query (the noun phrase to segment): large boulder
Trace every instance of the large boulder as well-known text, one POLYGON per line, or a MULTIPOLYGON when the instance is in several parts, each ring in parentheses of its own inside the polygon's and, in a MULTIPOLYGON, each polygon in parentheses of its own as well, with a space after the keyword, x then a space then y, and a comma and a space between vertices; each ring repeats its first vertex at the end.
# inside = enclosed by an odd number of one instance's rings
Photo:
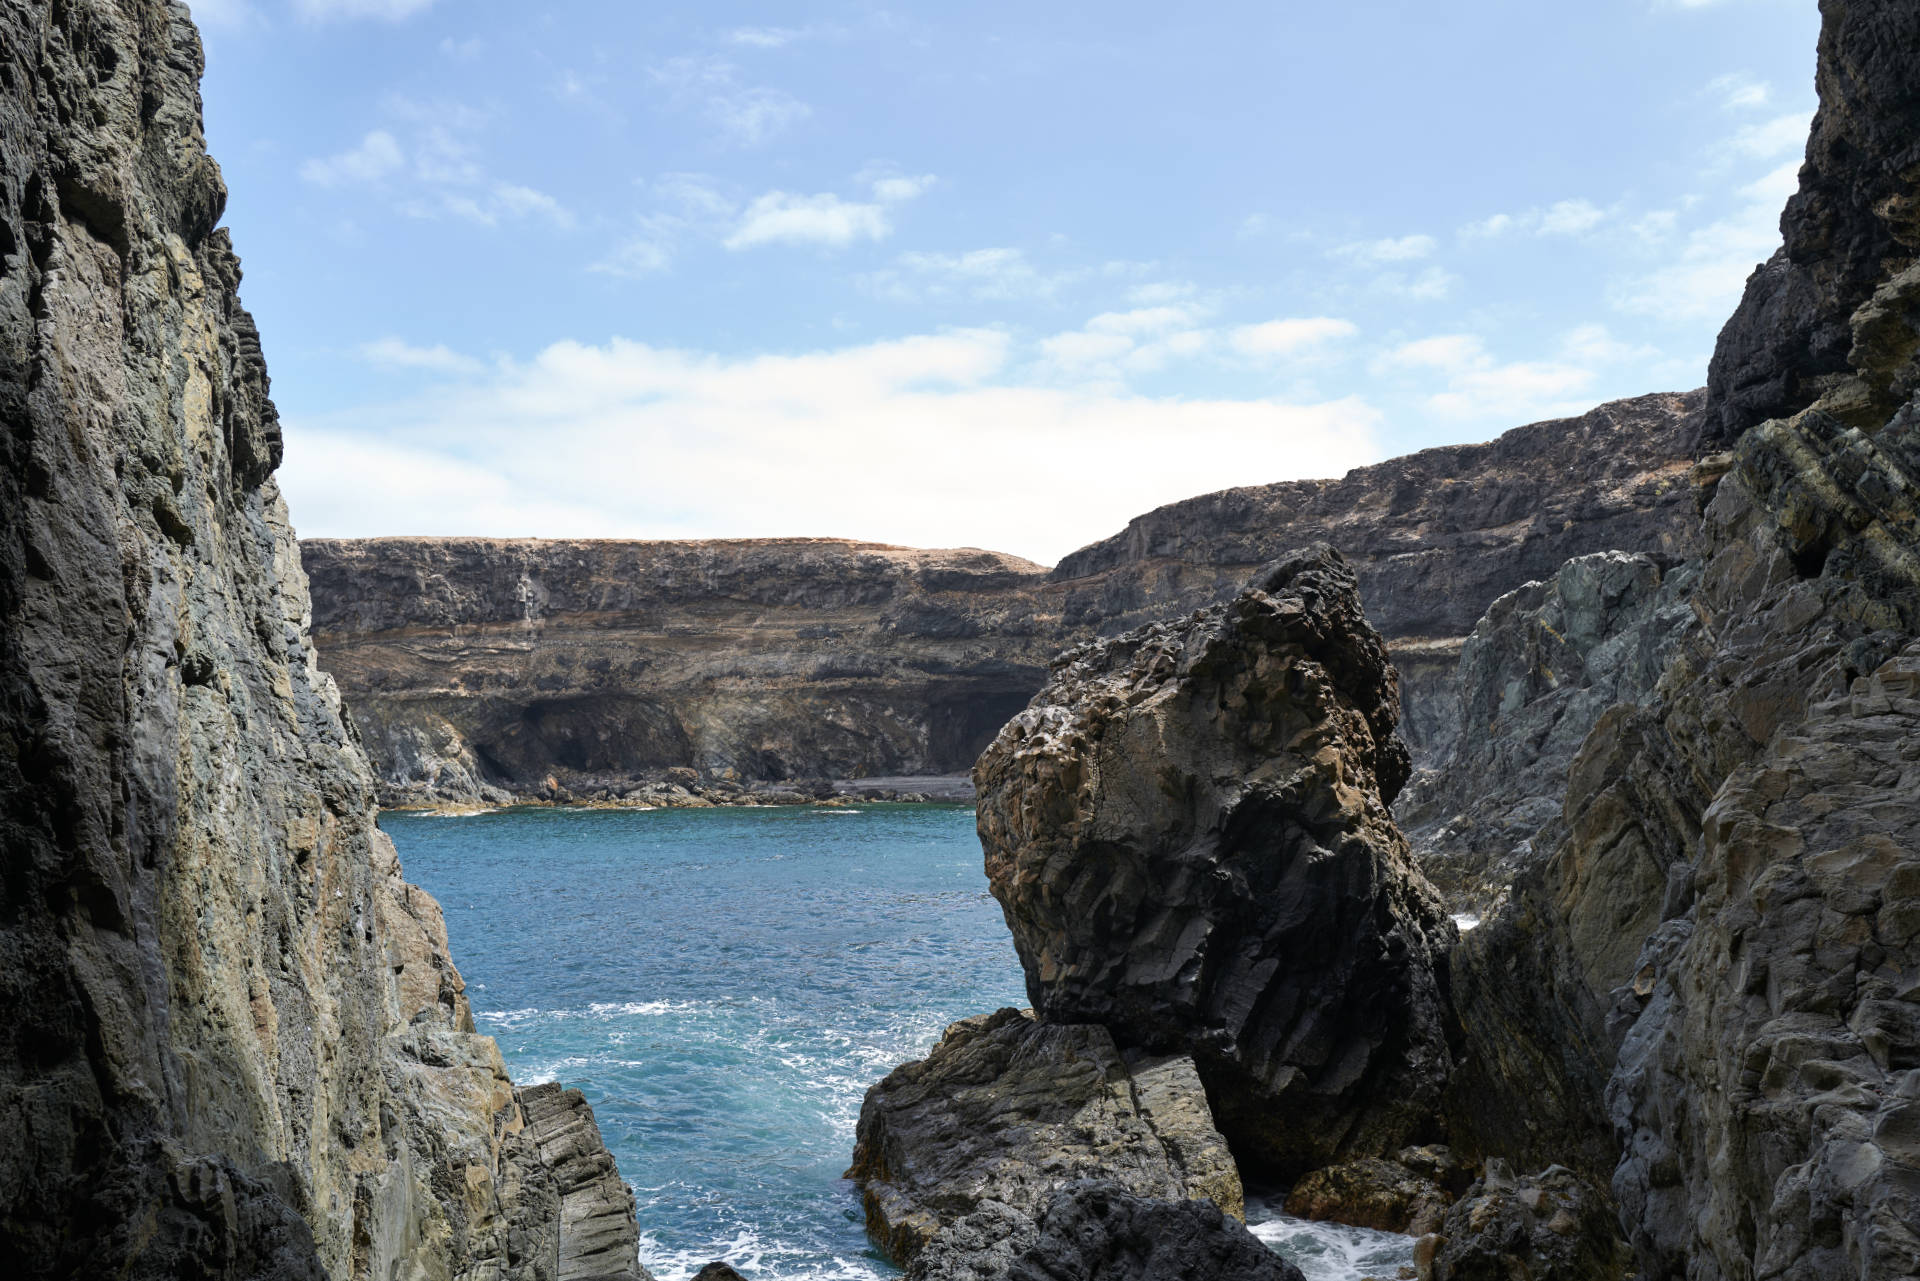
POLYGON ((1139 1197, 1101 1181, 1084 1181, 1065 1186, 1032 1215, 993 1201, 938 1234, 909 1268, 907 1281, 1198 1281, 1305 1281, 1299 1270, 1263 1245, 1245 1226, 1210 1202, 1139 1197))
POLYGON ((992 891, 1002 905, 1043 1022, 1105 1025, 1123 1047, 1192 1055, 1235 1154, 1261 1171, 1287 1176, 1417 1140, 1429 1126, 1450 1065, 1445 1033, 1446 951, 1456 934, 1436 895, 1419 877, 1386 808, 1408 775, 1407 753, 1395 736, 1398 685, 1379 637, 1364 617, 1351 569, 1324 544, 1282 558, 1228 604, 1066 652, 1036 700, 1006 727, 977 765, 978 821, 992 891))
POLYGON ((1486 1173, 1448 1212, 1437 1239, 1416 1253, 1416 1261, 1431 1259, 1421 1269, 1426 1281, 1622 1281, 1632 1272, 1632 1255, 1615 1222, 1612 1200, 1602 1188, 1566 1167, 1554 1166, 1534 1175, 1517 1178, 1497 1159, 1486 1173))
POLYGON ((1208 1200, 1233 1218, 1242 1215, 1243 1195, 1235 1164, 1213 1122, 1191 1059, 1122 1053, 1106 1029, 1097 1025, 1043 1025, 1025 1011, 1006 1009, 954 1024, 928 1058, 902 1065, 870 1089, 863 1104, 850 1177, 860 1183, 871 1236, 897 1259, 911 1260, 936 1233, 990 1202, 1027 1215, 1038 1214, 1064 1184, 1096 1178, 1117 1191, 1157 1198, 1208 1200))

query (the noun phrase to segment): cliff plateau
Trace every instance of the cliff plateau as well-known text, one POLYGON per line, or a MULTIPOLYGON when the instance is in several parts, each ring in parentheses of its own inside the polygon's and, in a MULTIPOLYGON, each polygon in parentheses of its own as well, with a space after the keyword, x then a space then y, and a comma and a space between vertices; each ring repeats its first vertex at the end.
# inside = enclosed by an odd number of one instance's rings
POLYGON ((1551 574, 1568 557, 1617 549, 1672 559, 1681 553, 1694 520, 1687 448, 1702 399, 1699 394, 1647 396, 1601 406, 1583 416, 1520 427, 1487 444, 1428 450, 1325 480, 1227 490, 1158 509, 1048 571, 1014 557, 972 550, 922 551, 828 539, 655 542, 409 538, 304 541, 301 552, 314 589, 316 642, 347 696, 390 804, 556 795, 619 797, 682 770, 685 786, 964 773, 1002 725, 1040 688, 1059 649, 1230 599, 1259 567, 1294 546, 1327 539, 1346 555, 1402 677, 1403 733, 1423 763, 1446 751, 1458 729, 1453 670, 1464 638, 1496 597, 1551 574))
POLYGON ((203 142, 198 93, 202 48, 184 7, 155 0, 26 0, 0 8, 0 631, 0 1098, 12 1137, 0 1149, 0 1273, 14 1277, 638 1278, 630 1197, 610 1161, 568 1162, 562 1149, 605 1153, 583 1100, 516 1092, 492 1041, 476 1035, 436 904, 404 881, 392 846, 374 825, 373 778, 311 644, 306 579, 273 475, 282 445, 255 326, 238 301, 239 265, 219 221, 227 193, 203 142))

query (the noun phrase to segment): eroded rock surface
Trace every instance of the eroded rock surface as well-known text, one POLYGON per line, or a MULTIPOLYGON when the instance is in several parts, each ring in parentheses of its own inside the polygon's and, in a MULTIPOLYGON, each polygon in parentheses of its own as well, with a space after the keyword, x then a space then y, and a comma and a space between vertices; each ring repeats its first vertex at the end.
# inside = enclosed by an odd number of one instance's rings
POLYGON ((1079 1181, 1061 1189, 1032 1215, 993 1201, 937 1234, 908 1268, 908 1281, 1193 1281, 1304 1281, 1301 1272, 1268 1249, 1239 1222, 1210 1201, 1144 1198, 1100 1181, 1079 1181))
POLYGON ((991 889, 1002 905, 1039 1015, 1048 1023, 1102 1023, 1123 1047, 1193 1055, 1221 1125, 1241 1159, 1285 1176, 1404 1145, 1428 1126, 1450 1063, 1444 1030, 1445 953, 1455 929, 1416 872, 1385 807, 1407 776, 1406 751, 1394 736, 1397 685, 1380 640, 1362 614, 1352 571, 1332 549, 1320 546, 1279 561, 1230 604, 1067 652, 1032 705, 1010 723, 976 767, 980 831, 991 889))
POLYGON ((256 329, 238 299, 239 264, 219 223, 226 190, 204 147, 197 87, 202 50, 185 8, 152 0, 29 0, 0 8, 0 626, 0 1008, 0 1105, 12 1134, 0 1148, 0 1273, 8 1276, 553 1278, 568 1247, 561 1179, 542 1157, 493 1041, 475 1034, 436 904, 403 880, 392 847, 374 826, 372 777, 310 643, 306 583, 273 473, 282 448, 256 329))
POLYGON ((1544 581, 1528 584, 1496 601, 1463 644, 1454 679, 1459 719, 1447 752, 1417 773, 1395 806, 1395 818, 1407 836, 1423 873, 1446 896, 1452 910, 1480 915, 1490 911, 1525 866, 1555 847, 1571 762, 1600 717, 1618 704, 1647 702, 1676 645, 1695 620, 1688 593, 1699 578, 1698 565, 1621 552, 1603 552, 1570 560, 1544 581))
POLYGON ((1633 1258, 1616 1225, 1612 1201, 1603 1187, 1564 1167, 1554 1166, 1534 1175, 1516 1178, 1498 1160, 1447 1213, 1437 1240, 1420 1253, 1432 1259, 1421 1271, 1425 1281, 1621 1281, 1633 1272, 1633 1258))
POLYGON ((861 1185, 870 1235, 897 1259, 910 1260, 941 1230, 990 1202, 1019 1215, 1038 1216, 1062 1185, 1097 1178, 1116 1190, 1152 1198, 1202 1198, 1237 1218, 1243 1213, 1242 1184, 1225 1142, 1214 1129, 1205 1094, 1190 1059, 1123 1054, 1105 1028, 1095 1025, 1044 1025, 1026 1012, 1008 1009, 955 1023, 928 1058, 903 1065, 870 1089, 862 1107, 851 1177, 861 1185))

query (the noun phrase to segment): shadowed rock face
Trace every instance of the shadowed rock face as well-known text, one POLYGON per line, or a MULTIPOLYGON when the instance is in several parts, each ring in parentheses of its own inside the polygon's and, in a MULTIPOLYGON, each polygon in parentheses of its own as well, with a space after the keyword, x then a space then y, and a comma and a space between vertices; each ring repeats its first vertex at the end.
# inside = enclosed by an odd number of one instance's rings
POLYGON ((1446 949, 1455 934, 1435 895, 1415 873, 1385 806, 1408 775, 1405 750, 1393 734, 1397 690, 1382 644, 1361 613, 1351 570, 1324 546, 1277 563, 1231 604, 1067 652, 1032 705, 1010 723, 976 767, 981 835, 991 889, 1004 908, 1036 1008, 1047 1023, 1104 1023, 1122 1046, 1193 1055, 1221 1126, 1242 1161, 1284 1176, 1409 1142, 1430 1120, 1449 1062, 1442 1028, 1446 949))
POLYGON ((1304 1281, 1300 1271, 1267 1248, 1240 1223, 1209 1202, 1142 1197, 1100 1181, 1080 1181, 1061 1188, 1037 1214, 1026 1214, 994 1201, 938 1234, 907 1271, 908 1281, 1193 1281, 1304 1281))
MULTIPOLYGON (((493 1042, 475 1034, 436 904, 403 880, 392 846, 374 826, 371 775, 310 644, 306 584, 273 474, 281 443, 255 327, 238 300, 239 265, 218 222, 226 191, 204 148, 197 91, 202 49, 184 8, 146 0, 29 1, 0 7, 0 611, 0 1102, 13 1133, 0 1150, 0 1276, 553 1278, 568 1244, 562 1209, 572 1193, 541 1153, 493 1042)), ((630 1247, 606 1274, 638 1276, 630 1247)))
POLYGON ((1684 444, 1699 396, 1659 395, 1605 405, 1582 417, 1521 427, 1488 444, 1427 451, 1331 479, 1230 490, 1162 508, 1048 571, 1017 558, 979 551, 920 551, 821 538, 670 543, 472 539, 307 540, 301 550, 313 586, 317 642, 348 698, 390 801, 540 792, 549 775, 579 793, 689 766, 707 775, 760 780, 961 772, 1044 681, 1048 659, 1068 645, 1230 599, 1260 565, 1294 546, 1329 539, 1349 558, 1402 676, 1403 730, 1417 753, 1434 756, 1452 739, 1458 715, 1449 695, 1461 639, 1495 597, 1551 572, 1566 557, 1609 549, 1675 554, 1692 520, 1684 444))

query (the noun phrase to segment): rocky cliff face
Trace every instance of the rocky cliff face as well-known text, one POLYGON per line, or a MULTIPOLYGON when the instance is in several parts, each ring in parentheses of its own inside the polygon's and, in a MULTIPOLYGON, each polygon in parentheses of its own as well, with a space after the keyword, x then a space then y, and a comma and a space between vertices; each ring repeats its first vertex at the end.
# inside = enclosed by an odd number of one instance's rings
MULTIPOLYGON (((226 191, 203 146, 197 90, 202 50, 184 8, 152 0, 13 3, 0 10, 0 697, 0 1003, 0 1102, 14 1135, 0 1152, 0 1271, 10 1276, 550 1278, 562 1274, 582 1207, 615 1197, 611 1167, 579 1180, 551 1160, 491 1041, 475 1035, 436 905, 403 880, 391 846, 375 827, 371 775, 309 640, 306 580, 272 475, 281 445, 255 327, 238 301, 239 266, 219 222, 226 191)), ((605 1275, 638 1276, 629 1240, 606 1257, 605 1275)))
POLYGON ((1450 1062, 1445 1037, 1445 953, 1455 929, 1417 873, 1386 809, 1408 774, 1406 750, 1394 735, 1398 691, 1382 643, 1361 613, 1353 573, 1324 545, 1277 562, 1229 604, 1067 652, 1032 705, 1009 723, 975 769, 988 880, 1006 915, 1036 1009, 1047 1022, 1104 1024, 1122 1046, 1193 1055, 1222 1129, 1242 1163, 1287 1178, 1347 1156, 1393 1150, 1429 1129, 1450 1062))
POLYGON ((674 767, 721 779, 779 780, 960 773, 1044 682, 1048 659, 1065 646, 1228 600, 1258 567, 1291 547, 1326 538, 1349 556, 1402 675, 1403 730, 1424 760, 1451 743, 1459 716, 1451 691, 1461 640, 1496 596, 1551 573, 1566 557, 1611 549, 1676 554, 1693 522, 1685 449, 1700 397, 1663 395, 1609 404, 1582 417, 1519 428, 1489 444, 1432 450, 1328 480, 1224 491, 1158 510, 1048 571, 1015 558, 979 551, 925 551, 813 539, 666 543, 468 539, 307 540, 301 551, 314 588, 316 640, 348 699, 391 802, 540 793, 550 777, 575 793, 619 792, 674 767))
POLYGON ((316 637, 397 800, 484 795, 489 787, 535 792, 550 775, 576 792, 622 787, 677 767, 720 778, 771 780, 961 773, 1038 684, 1060 633, 1032 593, 1045 571, 1019 559, 981 551, 922 551, 825 539, 660 543, 421 539, 305 542, 301 551, 315 585, 316 637))
POLYGON ((1915 37, 1913 7, 1885 0, 1823 4, 1819 111, 1800 192, 1786 212, 1787 251, 1757 272, 1720 345, 1709 417, 1732 443, 1697 469, 1706 502, 1694 623, 1679 640, 1650 699, 1603 713, 1572 762, 1556 847, 1522 877, 1505 909, 1456 951, 1454 973, 1467 1055, 1456 1082, 1455 1131, 1488 1149, 1574 1160, 1609 1176, 1642 1270, 1649 1278, 1892 1278, 1920 1274, 1920 995, 1916 924, 1920 787, 1912 758, 1920 724, 1920 415, 1915 294, 1916 82, 1910 60, 1893 53, 1915 37))
POLYGON ((1320 540, 1333 544, 1352 566, 1369 619, 1387 641, 1402 682, 1402 733, 1421 760, 1437 757, 1451 744, 1459 714, 1450 692, 1459 645, 1494 600, 1530 581, 1546 579, 1571 557, 1611 550, 1676 557, 1684 552, 1696 519, 1686 475, 1692 459, 1688 446, 1704 396, 1699 394, 1646 396, 1602 405, 1583 416, 1517 428, 1488 443, 1432 449, 1354 471, 1337 480, 1298 481, 1228 490, 1164 507, 1135 519, 1122 533, 1066 557, 1050 577, 1065 624, 1108 634, 1225 600, 1238 590, 1254 570, 1293 549, 1320 540))

